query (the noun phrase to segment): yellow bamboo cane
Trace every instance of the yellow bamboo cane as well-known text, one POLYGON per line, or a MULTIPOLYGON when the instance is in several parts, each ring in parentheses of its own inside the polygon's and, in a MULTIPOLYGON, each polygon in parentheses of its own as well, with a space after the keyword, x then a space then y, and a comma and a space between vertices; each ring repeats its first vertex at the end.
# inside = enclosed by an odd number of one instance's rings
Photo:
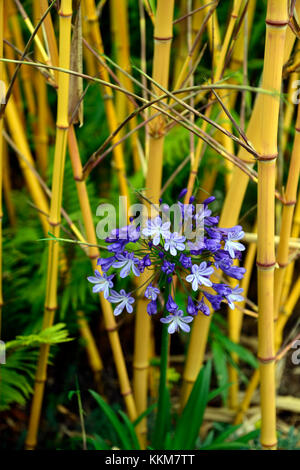
MULTIPOLYGON (((147 394, 150 340, 150 318, 146 311, 146 304, 144 299, 139 299, 137 304, 133 366, 134 368, 133 385, 134 395, 138 413, 142 413, 147 407, 147 394)), ((158 0, 155 22, 154 37, 154 52, 152 76, 154 81, 166 88, 168 87, 170 52, 173 26, 172 22, 173 18, 174 0, 158 0)), ((153 203, 158 204, 161 186, 163 161, 164 127, 164 121, 161 115, 156 118, 149 123, 149 155, 148 168, 146 180, 146 195, 153 203)), ((146 421, 143 420, 140 426, 141 436, 146 438, 146 421)), ((140 286, 147 280, 147 275, 143 274, 140 280, 140 286)), ((163 93, 154 86, 154 92, 159 95, 163 93)))
MULTIPOLYGON (((14 41, 12 37, 11 30, 9 26, 9 9, 8 12, 4 17, 4 33, 5 39, 9 42, 4 45, 4 57, 8 59, 12 59, 13 60, 18 58, 13 49, 9 44, 13 44, 14 41)), ((17 75, 15 82, 13 86, 12 93, 13 95, 22 120, 24 122, 23 106, 23 102, 21 94, 19 77, 17 75)), ((7 73, 9 80, 13 76, 15 68, 15 64, 7 62, 7 73)))
POLYGON ((294 210, 296 202, 298 182, 299 181, 300 163, 300 156, 299 152, 300 146, 300 106, 298 105, 294 144, 291 158, 287 183, 284 195, 285 202, 282 213, 280 240, 277 250, 277 256, 276 256, 278 267, 275 271, 275 291, 274 304, 275 320, 276 320, 279 312, 280 302, 284 278, 288 263, 289 247, 289 238, 291 234, 294 210))
MULTIPOLYGON (((225 36, 220 52, 216 66, 216 70, 214 76, 214 80, 215 82, 219 81, 222 75, 225 60, 228 49, 237 17, 242 1, 243 0, 235 0, 233 6, 232 12, 231 13, 228 27, 226 30, 225 36)), ((201 156, 203 147, 203 140, 199 138, 198 143, 196 148, 194 161, 192 163, 187 186, 188 191, 186 195, 185 201, 189 201, 189 199, 192 193, 197 175, 201 156)), ((208 106, 205 112, 205 116, 208 117, 211 115, 212 106, 208 106)), ((208 124, 205 120, 202 125, 202 130, 206 131, 208 124)), ((228 140, 225 141, 228 143, 228 140)), ((226 116, 226 120, 228 119, 226 116)))
MULTIPOLYGON (((130 55, 130 41, 128 19, 128 9, 127 0, 112 0, 111 9, 112 7, 112 14, 115 18, 116 32, 115 30, 116 50, 116 61, 120 67, 130 74, 131 72, 130 55)), ((134 110, 134 106, 124 93, 116 93, 116 107, 119 123, 126 119, 126 113, 131 114, 134 110)), ((141 168, 138 147, 138 137, 135 131, 130 138, 132 149, 134 167, 137 172, 141 168)), ((120 71, 117 71, 117 75, 121 83, 129 92, 134 92, 132 82, 128 77, 123 75, 120 71)), ((137 125, 137 119, 135 117, 129 121, 129 126, 131 130, 135 129, 137 125)))
MULTIPOLYGON (((276 340, 275 349, 277 352, 282 342, 282 336, 284 327, 291 315, 300 296, 300 278, 299 276, 288 298, 286 303, 282 309, 275 329, 275 336, 276 340)), ((234 424, 240 424, 243 420, 244 415, 247 411, 251 403, 252 398, 258 386, 260 378, 259 369, 257 369, 253 374, 247 388, 246 392, 242 401, 235 419, 234 424)))
MULTIPOLYGON (((47 120, 48 113, 47 90, 47 86, 44 78, 38 71, 34 70, 34 78, 37 97, 37 132, 35 140, 36 144, 36 154, 42 176, 45 178, 47 174, 48 162, 48 143, 47 120)), ((36 23, 41 19, 41 11, 38 2, 34 2, 34 18, 36 23)), ((38 61, 42 61, 42 56, 38 47, 36 45, 35 51, 36 57, 38 61)), ((40 29, 37 33, 41 41, 42 37, 42 33, 40 29)))
MULTIPOLYGON (((87 28, 89 32, 89 37, 92 45, 98 53, 103 54, 104 52, 101 34, 94 0, 85 0, 84 5, 84 9, 87 21, 87 28)), ((124 160, 123 150, 121 145, 117 145, 113 150, 114 162, 114 166, 117 173, 119 184, 120 194, 126 198, 128 206, 129 204, 129 198, 128 187, 126 177, 126 170, 124 160)), ((118 123, 114 106, 112 91, 110 87, 105 87, 104 92, 104 102, 108 124, 111 133, 117 128, 118 123)), ((108 72, 98 60, 97 64, 100 77, 107 82, 109 82, 108 72)), ((112 141, 115 144, 118 140, 118 135, 116 135, 112 141)))
MULTIPOLYGON (((50 60, 53 65, 58 63, 58 53, 57 44, 55 36, 54 29, 52 21, 51 14, 48 14, 45 18, 43 22, 43 27, 45 32, 45 36, 47 45, 47 49, 49 52, 50 60)), ((36 0, 36 4, 39 1, 41 15, 44 14, 48 7, 48 0, 36 0)), ((58 78, 58 70, 53 71, 55 81, 57 84, 58 78)))
MULTIPOLYGON (((260 128, 261 138, 256 148, 260 155, 258 162, 258 233, 257 256, 258 284, 258 305, 259 309, 258 326, 258 356, 260 363, 260 373, 261 385, 260 389, 262 422, 261 427, 261 444, 264 449, 276 449, 277 442, 276 431, 276 411, 274 330, 274 275, 275 261, 274 238, 274 200, 277 148, 278 121, 279 109, 279 97, 263 95, 262 100, 262 112, 258 124, 260 128)), ((281 78, 284 55, 285 34, 287 25, 287 1, 268 0, 266 23, 266 38, 262 85, 263 89, 281 91, 281 78)))
POLYGON ((12 197, 11 183, 11 179, 10 168, 8 158, 8 150, 5 141, 3 141, 3 189, 5 204, 8 216, 9 222, 12 227, 15 227, 17 222, 16 219, 16 215, 15 206, 12 197))
POLYGON ((77 321, 79 328, 81 336, 85 341, 85 346, 87 353, 89 364, 94 375, 95 382, 98 388, 99 388, 101 381, 101 374, 103 370, 103 363, 99 354, 95 340, 91 332, 91 330, 83 312, 78 310, 77 315, 77 321))
MULTIPOLYGON (((24 93, 26 99, 26 103, 28 108, 28 112, 31 122, 32 128, 34 132, 34 137, 36 134, 36 126, 35 122, 36 110, 36 106, 34 94, 32 84, 32 76, 31 71, 29 67, 21 67, 20 71, 24 93)), ((11 26, 11 30, 15 44, 20 51, 23 51, 25 46, 20 26, 19 17, 13 1, 11 0, 9 2, 9 10, 10 14, 9 18, 9 22, 11 26)))
MULTIPOLYGON (((49 225, 55 237, 59 237, 59 230, 65 160, 67 139, 68 119, 69 75, 59 71, 58 78, 57 127, 54 160, 54 166, 52 182, 52 196, 50 210, 49 225)), ((47 366, 49 351, 49 344, 41 345, 36 375, 35 384, 28 429, 25 446, 30 450, 35 448, 37 440, 37 436, 47 371, 47 366)), ((59 243, 50 240, 48 254, 48 264, 45 307, 43 323, 43 329, 52 325, 54 320, 54 314, 57 308, 57 283, 59 248, 59 243)), ((69 69, 70 59, 71 29, 72 5, 72 0, 62 0, 59 12, 59 66, 65 69, 69 69)))
MULTIPOLYGON (((232 312, 236 315, 228 315, 229 327, 229 338, 234 342, 238 344, 239 343, 242 324, 243 318, 243 310, 245 306, 245 300, 239 304, 239 308, 235 308, 232 312)), ((241 280, 240 287, 243 288, 243 293, 244 299, 247 297, 253 266, 255 260, 256 252, 256 243, 252 243, 248 245, 244 266, 246 272, 243 279, 241 280)), ((229 382, 232 384, 229 390, 229 407, 232 409, 238 409, 238 394, 239 390, 238 375, 238 371, 232 365, 229 369, 229 382)), ((234 361, 237 362, 239 357, 235 354, 232 355, 234 361)))
MULTIPOLYGON (((2 200, 3 170, 3 139, 2 135, 3 125, 3 116, 0 120, 0 340, 2 337, 2 308, 3 304, 2 281, 2 223, 3 215, 2 200)), ((3 19, 4 13, 4 0, 0 0, 0 56, 2 59, 4 50, 3 46, 4 32, 4 23, 3 19)), ((0 80, 3 84, 3 70, 4 66, 3 61, 0 65, 0 80)), ((0 104, 3 103, 5 90, 1 89, 0 92, 0 104)))
MULTIPOLYGON (((281 300, 280 305, 284 305, 288 296, 289 291, 290 293, 291 284, 293 276, 295 262, 293 261, 287 267, 282 290, 281 300)), ((295 238, 298 238, 300 233, 300 197, 298 196, 297 202, 295 210, 295 213, 293 225, 291 236, 295 238)))
MULTIPOLYGON (((30 164, 34 167, 34 161, 32 156, 30 150, 24 130, 24 128, 19 116, 19 113, 15 104, 13 96, 11 96, 6 106, 5 113, 5 118, 12 137, 17 146, 22 152, 30 164)), ((41 209, 43 213, 38 213, 43 227, 44 233, 48 233, 48 223, 44 213, 48 214, 48 204, 45 195, 38 182, 32 173, 30 169, 22 159, 18 157, 21 170, 22 170, 25 180, 34 203, 41 209)))

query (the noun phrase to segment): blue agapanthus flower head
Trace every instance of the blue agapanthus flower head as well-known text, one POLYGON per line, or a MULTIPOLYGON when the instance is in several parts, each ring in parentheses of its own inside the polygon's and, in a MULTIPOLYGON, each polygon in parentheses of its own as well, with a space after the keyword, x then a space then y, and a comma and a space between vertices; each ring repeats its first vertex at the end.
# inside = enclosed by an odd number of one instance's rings
POLYGON ((114 229, 106 240, 109 256, 99 258, 97 263, 99 267, 94 276, 87 278, 93 285, 93 292, 102 292, 105 298, 114 305, 114 314, 119 315, 124 311, 132 313, 135 300, 134 292, 126 293, 123 288, 119 292, 115 289, 120 281, 131 276, 139 277, 143 273, 143 283, 134 291, 147 300, 146 314, 153 316, 166 312, 160 322, 167 324, 169 333, 181 330, 188 333, 190 325, 196 315, 210 315, 211 311, 220 309, 222 302, 235 309, 235 302, 243 301, 242 290, 238 284, 234 287, 228 285, 222 275, 238 280, 242 279, 245 273, 245 269, 234 264, 234 260, 240 258, 245 248, 241 241, 244 235, 242 227, 238 225, 231 228, 218 228, 219 217, 213 214, 209 206, 215 199, 212 195, 199 204, 195 204, 194 195, 188 204, 184 204, 180 201, 188 191, 184 189, 180 193, 177 202, 172 206, 162 203, 159 215, 147 220, 143 226, 135 225, 135 220, 132 216, 128 225, 118 229, 114 229), (186 299, 185 309, 178 307, 174 293, 173 281, 176 277, 179 281, 176 288, 182 290, 186 299), (179 225, 167 218, 169 211, 174 206, 181 218, 179 225))

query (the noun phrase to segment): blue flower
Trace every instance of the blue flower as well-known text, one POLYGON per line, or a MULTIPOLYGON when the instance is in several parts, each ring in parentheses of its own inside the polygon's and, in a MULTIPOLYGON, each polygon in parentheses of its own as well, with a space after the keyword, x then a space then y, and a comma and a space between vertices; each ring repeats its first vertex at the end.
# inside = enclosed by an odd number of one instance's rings
POLYGON ((220 266, 223 272, 230 277, 235 279, 240 280, 243 278, 246 271, 246 269, 242 267, 234 266, 228 267, 220 266))
POLYGON ((187 324, 193 321, 193 317, 191 316, 184 316, 183 311, 178 309, 175 313, 164 318, 161 318, 160 321, 165 324, 169 324, 168 329, 168 334, 172 334, 180 329, 186 332, 190 332, 190 326, 187 324))
POLYGON ((191 297, 189 295, 188 297, 188 304, 186 310, 189 315, 193 315, 193 316, 197 315, 198 311, 197 308, 194 303, 191 297))
POLYGON ((177 254, 177 250, 180 251, 184 251, 185 249, 185 245, 184 243, 186 239, 184 236, 181 236, 176 232, 170 234, 170 237, 165 240, 164 247, 166 251, 170 251, 171 255, 176 256, 177 254))
POLYGON ((227 295, 231 294, 232 290, 231 287, 226 284, 218 283, 220 284, 213 284, 213 289, 219 294, 223 296, 227 296, 227 295))
POLYGON ((192 262, 191 257, 186 256, 185 254, 181 253, 180 256, 179 261, 185 269, 188 269, 192 267, 192 262))
POLYGON ((172 263, 168 261, 164 260, 163 265, 161 267, 162 272, 166 273, 168 275, 172 274, 174 271, 175 267, 175 263, 172 263))
POLYGON ((221 248, 221 246, 220 242, 216 239, 205 239, 205 245, 207 250, 212 252, 213 253, 217 251, 221 248))
POLYGON ((188 248, 191 252, 191 254, 196 255, 200 254, 203 249, 205 249, 206 246, 204 242, 203 237, 199 237, 201 238, 199 239, 194 242, 188 241, 187 244, 188 248))
POLYGON ((207 267, 207 263, 204 261, 197 265, 193 265, 192 268, 192 274, 186 276, 187 283, 188 282, 192 283, 192 288, 195 292, 196 291, 198 290, 198 286, 203 285, 207 286, 208 287, 212 286, 212 282, 209 280, 207 276, 210 276, 214 271, 213 267, 207 267))
POLYGON ((123 311, 125 307, 128 313, 132 313, 133 309, 132 305, 135 301, 133 297, 129 293, 127 294, 124 289, 121 289, 119 293, 113 290, 112 289, 109 298, 108 296, 108 301, 112 303, 119 303, 119 304, 114 310, 114 315, 117 316, 121 314, 123 311))
POLYGON ((99 271, 95 270, 94 272, 95 274, 95 278, 94 276, 90 276, 87 278, 89 282, 93 283, 94 285, 92 289, 94 293, 98 292, 103 291, 104 295, 104 298, 108 299, 109 293, 109 289, 113 287, 113 282, 110 280, 115 276, 113 275, 108 276, 104 273, 102 276, 99 271))
POLYGON ((134 257, 134 253, 129 253, 125 250, 124 254, 117 254, 116 257, 117 260, 112 264, 113 267, 118 268, 122 268, 120 272, 120 276, 121 278, 125 278, 129 275, 131 270, 135 276, 139 276, 140 272, 136 266, 139 262, 138 258, 134 257))
POLYGON ((210 294, 207 292, 203 291, 204 296, 206 297, 211 304, 213 309, 216 311, 220 309, 221 303, 223 299, 221 295, 217 294, 217 295, 210 294))
POLYGON ((145 297, 153 301, 155 301, 157 298, 160 292, 161 291, 157 288, 152 286, 152 284, 149 284, 146 289, 145 292, 145 297))
POLYGON ((152 300, 148 303, 147 308, 147 312, 149 315, 153 315, 157 313, 157 304, 156 300, 152 300))
POLYGON ((182 199, 187 193, 187 188, 185 188, 181 190, 178 196, 178 200, 182 199))
POLYGON ((164 238, 165 239, 170 237, 170 221, 163 223, 161 218, 162 217, 158 216, 155 219, 151 220, 147 220, 147 227, 142 230, 142 234, 146 236, 147 237, 151 236, 153 241, 153 243, 156 247, 160 242, 160 237, 164 238))
POLYGON ((171 295, 169 295, 168 298, 168 300, 166 304, 166 310, 171 313, 175 313, 178 309, 178 306, 173 299, 171 295))
POLYGON ((116 260, 116 257, 114 256, 109 256, 111 257, 103 258, 99 258, 97 261, 97 265, 100 265, 102 270, 102 271, 106 272, 111 268, 113 264, 116 260))
POLYGON ((144 272, 145 268, 151 265, 151 262, 150 255, 148 254, 143 257, 143 258, 139 260, 138 264, 138 268, 141 273, 144 272))
POLYGON ((239 288, 238 284, 233 290, 232 288, 232 292, 226 296, 228 303, 229 307, 232 309, 236 308, 233 302, 239 302, 244 300, 244 297, 241 295, 239 295, 243 292, 243 288, 239 288))
POLYGON ((244 236, 244 232, 242 231, 238 231, 234 232, 229 232, 227 236, 227 241, 226 239, 224 250, 229 252, 230 256, 235 259, 235 251, 243 251, 245 250, 245 246, 237 241, 238 240, 242 239, 244 236))
POLYGON ((208 306, 205 304, 203 296, 200 302, 199 302, 197 306, 200 311, 205 315, 208 316, 210 315, 210 311, 208 306))

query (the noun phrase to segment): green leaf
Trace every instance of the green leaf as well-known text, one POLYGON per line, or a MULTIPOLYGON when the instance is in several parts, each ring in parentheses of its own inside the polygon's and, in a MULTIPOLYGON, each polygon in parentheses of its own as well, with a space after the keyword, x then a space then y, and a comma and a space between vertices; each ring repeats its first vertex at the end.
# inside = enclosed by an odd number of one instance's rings
POLYGON ((209 361, 201 370, 194 385, 187 403, 177 424, 174 437, 171 446, 171 450, 181 449, 182 450, 187 450, 195 448, 195 444, 198 436, 199 430, 203 420, 204 413, 208 400, 211 375, 211 361, 209 361))
POLYGON ((124 450, 132 450, 132 446, 130 441, 128 437, 128 433, 124 426, 120 421, 118 417, 111 407, 110 407, 98 393, 92 390, 88 390, 94 398, 101 409, 108 419, 116 433, 119 438, 121 446, 124 450))
POLYGON ((246 349, 242 346, 233 342, 228 338, 225 336, 218 333, 215 333, 216 336, 218 340, 223 346, 224 348, 230 352, 234 352, 238 355, 240 359, 244 361, 256 369, 258 366, 258 362, 257 360, 251 352, 246 349))
POLYGON ((129 419, 127 415, 121 410, 119 410, 119 414, 121 415, 128 430, 128 432, 132 440, 133 448, 136 450, 140 450, 140 447, 136 432, 133 424, 129 419))
POLYGON ((157 402, 149 406, 144 412, 139 415, 137 419, 133 422, 134 427, 135 427, 146 417, 157 407, 157 402))
MULTIPOLYGON (((219 342, 213 340, 212 345, 213 359, 214 365, 216 372, 218 384, 220 388, 224 387, 228 382, 228 371, 227 367, 226 354, 223 348, 219 342)), ((221 395, 224 405, 227 401, 228 395, 228 387, 222 389, 221 395)))

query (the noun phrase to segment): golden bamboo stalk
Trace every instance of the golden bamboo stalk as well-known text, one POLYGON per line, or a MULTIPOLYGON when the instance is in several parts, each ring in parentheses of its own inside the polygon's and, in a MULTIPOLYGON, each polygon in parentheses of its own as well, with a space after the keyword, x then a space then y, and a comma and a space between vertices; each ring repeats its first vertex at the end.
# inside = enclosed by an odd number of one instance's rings
POLYGON ((300 106, 298 105, 295 131, 295 135, 288 176, 286 188, 284 194, 284 199, 285 201, 282 213, 281 227, 279 244, 277 250, 277 254, 276 258, 278 267, 275 271, 275 281, 274 293, 275 291, 274 304, 275 320, 276 320, 279 312, 280 302, 284 278, 288 263, 289 249, 289 240, 291 232, 295 205, 296 205, 297 189, 299 180, 300 164, 300 106))
MULTIPOLYGON (((2 337, 2 308, 3 304, 2 281, 2 221, 3 217, 2 198, 3 172, 3 138, 2 134, 3 126, 3 115, 0 119, 0 340, 2 337)), ((4 0, 0 0, 0 56, 2 59, 4 49, 3 45, 4 33, 4 22, 3 18, 4 14, 4 0)), ((4 77, 3 73, 4 65, 2 61, 0 64, 0 81, 4 82, 3 81, 4 77)), ((5 90, 1 89, 0 92, 0 105, 3 103, 5 90)))
MULTIPOLYGON (((56 40, 52 21, 51 14, 48 14, 45 18, 43 22, 43 27, 45 32, 45 36, 47 45, 47 50, 49 51, 50 61, 53 65, 58 64, 58 53, 57 44, 56 40)), ((36 0, 37 3, 39 1, 40 9, 40 14, 43 15, 48 7, 48 1, 46 0, 36 0)), ((53 71, 55 81, 57 84, 58 78, 58 70, 53 71)))
POLYGON ((276 333, 275 338, 276 342, 275 343, 276 351, 278 351, 282 343, 283 338, 282 337, 284 328, 294 309, 298 301, 300 294, 300 278, 299 276, 291 291, 286 303, 282 308, 276 325, 276 333))
MULTIPOLYGON (((209 45, 210 51, 214 52, 213 53, 213 67, 217 66, 218 61, 219 62, 220 58, 220 54, 222 46, 221 37, 218 18, 217 14, 217 10, 215 10, 212 16, 208 21, 207 26, 207 30, 209 42, 209 45)), ((211 1, 209 0, 203 0, 203 5, 207 5, 211 1)))
MULTIPOLYGON (((115 27, 116 55, 116 61, 121 68, 130 74, 131 74, 130 54, 130 40, 128 20, 128 7, 127 0, 112 0, 111 9, 112 7, 112 15, 114 18, 115 27)), ((134 111, 134 106, 124 93, 116 93, 116 110, 119 123, 125 120, 127 113, 130 114, 134 111)), ((135 131, 130 138, 133 157, 134 169, 137 171, 141 168, 138 147, 138 136, 135 131)), ((117 71, 118 78, 124 88, 131 92, 134 92, 132 82, 128 77, 117 71)), ((136 117, 129 121, 130 130, 136 129, 137 121, 136 117)))
MULTIPOLYGON (((294 261, 288 265, 286 269, 286 272, 283 284, 281 299, 280 305, 284 305, 288 296, 289 291, 290 293, 291 284, 293 276, 295 262, 294 261)), ((300 233, 300 197, 298 196, 297 204, 296 205, 294 219, 293 226, 291 234, 293 238, 298 238, 300 233)))
MULTIPOLYGON (((47 120, 48 113, 47 86, 44 78, 38 70, 33 70, 34 74, 35 88, 37 96, 37 126, 35 142, 36 142, 36 153, 41 173, 44 179, 46 178, 48 165, 48 143, 47 120)), ((34 2, 34 18, 36 23, 41 19, 41 11, 38 2, 34 2)), ((36 45, 35 51, 37 61, 42 61, 42 56, 38 47, 36 45)), ((42 33, 40 29, 37 33, 41 41, 42 37, 42 33)))
MULTIPOLYGON (((95 0, 85 0, 84 7, 89 35, 90 41, 95 50, 100 54, 104 54, 103 44, 96 11, 95 0)), ((117 145, 113 150, 114 164, 114 168, 117 173, 119 183, 120 193, 123 196, 127 198, 127 203, 129 206, 129 195, 126 177, 126 171, 123 153, 123 149, 121 145, 117 145)), ((104 102, 108 124, 111 133, 117 128, 118 123, 114 106, 112 91, 110 87, 104 87, 104 102)), ((98 61, 97 62, 98 71, 101 78, 107 82, 110 82, 108 73, 105 67, 98 61)), ((111 140, 114 145, 118 140, 118 134, 111 140)))
MULTIPOLYGON (((240 336, 243 318, 243 310, 245 307, 246 302, 245 300, 247 296, 254 262, 255 260, 257 244, 256 243, 252 243, 248 246, 244 266, 246 270, 244 277, 241 281, 240 286, 243 290, 244 301, 239 304, 239 308, 235 308, 233 311, 236 315, 228 315, 229 329, 229 338, 234 342, 238 344, 240 340, 240 336)), ((228 368, 229 376, 229 382, 232 384, 229 390, 229 407, 232 409, 237 409, 239 403, 238 399, 239 385, 239 378, 237 369, 231 366, 228 368)), ((238 356, 232 353, 232 357, 235 362, 238 362, 238 356)))
MULTIPOLYGON (((223 41, 216 65, 216 70, 214 76, 214 82, 218 82, 221 78, 225 61, 226 56, 239 10, 242 2, 242 0, 235 0, 233 6, 228 26, 226 30, 225 37, 223 41)), ((196 148, 194 161, 192 162, 187 186, 188 191, 185 198, 185 203, 188 202, 193 190, 196 179, 198 172, 199 165, 203 147, 203 140, 199 138, 198 143, 196 148)), ((205 116, 209 118, 212 110, 212 106, 208 106, 205 112, 205 116)), ((206 131, 208 124, 205 120, 202 125, 202 131, 206 131)), ((228 144, 228 140, 226 140, 226 145, 228 144)), ((226 115, 226 120, 228 119, 226 115)))
MULTIPOLYGON (((29 67, 21 67, 20 72, 25 97, 28 110, 29 117, 31 121, 31 125, 33 130, 34 136, 36 136, 36 125, 35 121, 36 111, 36 105, 34 93, 32 85, 32 72, 29 67)), ((20 26, 19 17, 16 10, 13 0, 10 0, 9 5, 9 22, 11 29, 12 35, 16 46, 20 51, 24 50, 25 46, 20 26)))
MULTIPOLYGON (((54 160, 54 166, 52 182, 52 194, 49 221, 49 225, 55 237, 59 237, 60 228, 63 181, 67 139, 67 133, 69 125, 68 117, 69 75, 59 71, 58 79, 57 127, 54 160)), ((47 366, 49 351, 49 344, 45 344, 40 347, 40 353, 37 367, 33 397, 30 415, 28 431, 25 444, 26 449, 30 450, 35 448, 37 440, 37 435, 47 372, 47 366)), ((49 327, 53 324, 55 312, 57 308, 57 285, 59 250, 59 243, 50 240, 48 254, 48 264, 45 307, 43 322, 43 328, 49 327)), ((69 69, 70 59, 71 29, 72 7, 72 0, 62 0, 59 12, 59 66, 65 69, 69 69)))
MULTIPOLYGON (((299 72, 292 72, 289 78, 287 97, 287 101, 285 110, 284 114, 283 125, 283 131, 281 141, 281 145, 282 153, 284 154, 287 148, 287 144, 290 134, 290 130, 292 126, 292 122, 295 109, 295 105, 293 102, 293 96, 295 92, 295 84, 299 78, 299 72)), ((296 55, 296 60, 300 60, 300 52, 296 46, 295 57, 296 55)), ((299 42, 298 45, 299 48, 299 42)))
MULTIPOLYGON (((173 70, 174 70, 173 78, 173 82, 176 87, 177 79, 182 69, 186 59, 188 51, 187 44, 187 19, 180 22, 177 26, 178 30, 179 28, 178 34, 174 41, 174 46, 177 52, 175 58, 173 70)), ((187 14, 187 0, 180 0, 179 9, 179 18, 187 14)))
MULTIPOLYGON (((121 393, 124 398, 128 414, 132 421, 136 419, 137 415, 129 380, 124 357, 121 346, 115 318, 112 309, 111 305, 100 293, 99 297, 103 314, 105 325, 109 338, 113 354, 115 364, 120 384, 121 393)), ((94 227, 93 218, 85 182, 82 177, 82 166, 75 133, 73 126, 71 126, 68 133, 69 148, 70 156, 80 204, 87 240, 90 244, 97 245, 97 240, 94 227)), ((92 246, 88 248, 88 253, 92 264, 93 270, 101 270, 97 263, 97 259, 100 255, 99 250, 96 246, 92 246)))
POLYGON ((100 356, 95 340, 91 332, 91 330, 83 312, 78 310, 77 315, 77 321, 79 328, 81 336, 85 341, 85 346, 90 367, 93 372, 96 385, 99 387, 101 382, 101 374, 103 370, 103 363, 100 356))
MULTIPOLYGON (((241 69, 243 65, 245 48, 245 20, 242 25, 237 39, 235 44, 229 66, 229 68, 233 73, 241 69)), ((247 22, 248 38, 252 37, 251 36, 251 31, 255 12, 256 4, 256 0, 249 0, 247 11, 247 22)), ((238 95, 237 91, 233 90, 230 94, 230 109, 233 109, 235 105, 236 99, 238 95)), ((238 83, 238 81, 234 78, 230 80, 230 83, 238 83)))
MULTIPOLYGON (((282 336, 283 330, 294 309, 294 308, 298 301, 300 294, 300 278, 299 276, 290 294, 284 307, 281 311, 278 321, 276 324, 275 333, 276 342, 275 346, 275 350, 278 351, 282 342, 282 336)), ((240 424, 243 420, 244 415, 247 411, 251 403, 252 398, 259 384, 260 377, 259 372, 259 368, 253 374, 249 383, 247 389, 240 407, 235 419, 234 424, 240 424)))
MULTIPOLYGON (((15 104, 13 96, 11 96, 6 106, 5 112, 5 116, 11 136, 18 147, 26 158, 30 165, 35 166, 33 159, 19 114, 18 110, 15 104)), ((40 208, 42 212, 39 213, 39 217, 45 234, 48 232, 48 224, 46 216, 44 214, 48 214, 48 205, 46 197, 39 183, 26 163, 17 155, 21 169, 32 199, 36 206, 40 208)), ((7 83, 6 78, 5 79, 5 83, 7 83)))
MULTIPOLYGON (((150 337, 150 318, 146 311, 146 303, 144 298, 138 300, 136 314, 134 351, 133 366, 134 370, 133 381, 133 385, 134 395, 138 413, 142 413, 147 407, 147 394, 149 359, 150 337)), ((170 51, 172 38, 173 24, 172 25, 174 6, 174 0, 158 0, 155 22, 154 37, 154 52, 152 76, 154 81, 160 84, 166 89, 168 86, 170 51)), ((160 195, 162 175, 163 159, 164 129, 164 120, 162 116, 158 116, 149 123, 149 156, 145 196, 154 203, 158 205, 160 195)), ((146 439, 146 420, 143 420, 140 425, 140 429, 142 438, 146 439)), ((140 276, 140 286, 147 280, 147 275, 145 274, 140 276)), ((156 86, 153 90, 159 97, 162 93, 156 86)))
POLYGON ((15 227, 17 222, 16 217, 15 207, 12 199, 11 182, 10 168, 9 164, 8 155, 8 151, 7 146, 5 141, 3 141, 3 189, 5 204, 8 216, 9 222, 12 227, 15 227))
MULTIPOLYGON (((17 75, 15 82, 13 86, 12 93, 13 95, 22 120, 24 123, 23 106, 23 102, 21 94, 19 77, 17 75)), ((11 30, 9 26, 9 9, 8 12, 4 17, 4 36, 7 41, 11 44, 14 42, 12 37, 11 30)), ((18 59, 12 47, 8 44, 4 44, 4 54, 5 58, 15 60, 13 59, 18 59)), ((6 68, 7 66, 7 74, 9 79, 13 76, 15 69, 16 65, 12 62, 8 62, 6 68)))
MULTIPOLYGON (((262 137, 256 148, 260 156, 258 160, 258 226, 257 261, 258 283, 258 306, 259 310, 258 325, 258 358, 260 362, 260 373, 261 385, 260 389, 261 401, 261 444, 264 449, 276 449, 277 444, 276 427, 276 408, 274 330, 274 271, 275 267, 274 230, 275 209, 274 201, 277 149, 278 119, 279 113, 279 97, 264 94, 262 98, 262 113, 258 122, 259 131, 262 137)), ((281 79, 284 54, 285 34, 288 21, 287 12, 287 1, 268 0, 266 23, 266 38, 262 85, 263 89, 275 90, 279 93, 281 89, 281 79)))

